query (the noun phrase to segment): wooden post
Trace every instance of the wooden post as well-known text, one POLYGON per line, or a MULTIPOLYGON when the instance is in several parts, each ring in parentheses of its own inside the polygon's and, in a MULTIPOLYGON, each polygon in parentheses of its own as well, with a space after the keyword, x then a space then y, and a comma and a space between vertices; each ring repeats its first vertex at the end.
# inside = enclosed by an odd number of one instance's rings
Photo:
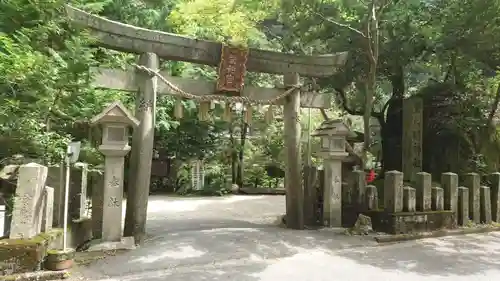
MULTIPOLYGON (((132 142, 132 152, 130 162, 130 173, 125 223, 125 236, 134 236, 136 244, 142 244, 144 240, 150 182, 154 140, 154 120, 157 91, 157 76, 151 77, 145 73, 138 73, 139 87, 137 98, 136 116, 140 123, 139 127, 134 132, 132 142)), ((153 53, 145 53, 140 56, 139 63, 153 70, 158 70, 159 66, 159 60, 157 55, 153 53)))
MULTIPOLYGON (((286 191, 286 224, 288 228, 297 229, 304 229, 303 195, 301 151, 300 136, 301 132, 299 116, 300 112, 300 89, 287 96, 284 106, 284 136, 285 134, 284 144, 286 151, 285 187, 286 191)), ((295 73, 284 74, 284 84, 289 87, 298 85, 299 81, 299 75, 295 73)))

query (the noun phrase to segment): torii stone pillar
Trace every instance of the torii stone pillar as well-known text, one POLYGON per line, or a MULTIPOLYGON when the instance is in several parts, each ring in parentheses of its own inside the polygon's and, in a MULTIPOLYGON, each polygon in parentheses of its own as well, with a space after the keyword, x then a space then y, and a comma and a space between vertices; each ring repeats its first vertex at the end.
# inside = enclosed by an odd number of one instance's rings
MULTIPOLYGON (((91 120, 92 125, 101 124, 103 129, 102 143, 98 148, 105 157, 105 165, 103 190, 92 192, 103 192, 102 212, 102 232, 101 234, 103 242, 120 242, 122 238, 122 211, 123 193, 124 171, 124 158, 131 148, 128 144, 128 140, 129 136, 128 127, 131 126, 135 128, 139 125, 139 121, 133 117, 129 111, 119 102, 115 102, 109 106, 102 112, 91 120)), ((101 219, 96 217, 92 219, 101 219)))
POLYGON ((350 129, 344 124, 342 120, 330 120, 322 123, 313 135, 321 138, 321 146, 320 151, 316 153, 319 157, 323 158, 324 180, 323 211, 323 225, 331 227, 342 227, 342 160, 349 155, 345 149, 346 136, 352 135, 350 129))
MULTIPOLYGON (((285 185, 286 193, 286 224, 288 228, 297 229, 304 229, 303 196, 302 171, 301 148, 300 140, 301 136, 301 129, 299 117, 300 113, 300 90, 298 89, 286 97, 283 110, 284 116, 284 145, 286 149, 285 185)), ((284 75, 284 83, 286 88, 299 85, 299 75, 296 73, 288 73, 284 75)))
MULTIPOLYGON (((154 141, 155 107, 156 107, 157 87, 157 82, 158 78, 155 76, 150 76, 145 73, 138 73, 139 90, 136 97, 136 116, 140 122, 139 126, 134 132, 132 140, 132 151, 130 159, 129 180, 127 192, 127 203, 124 234, 127 236, 134 236, 135 244, 142 244, 145 236, 149 192, 154 141)), ((159 67, 159 59, 157 55, 153 53, 145 53, 140 56, 139 64, 156 71, 159 67)))

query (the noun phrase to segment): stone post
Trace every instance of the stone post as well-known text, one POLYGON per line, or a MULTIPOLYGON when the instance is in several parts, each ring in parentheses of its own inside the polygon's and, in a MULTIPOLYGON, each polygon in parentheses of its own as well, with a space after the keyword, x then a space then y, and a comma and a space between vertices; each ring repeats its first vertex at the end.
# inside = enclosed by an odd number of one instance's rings
POLYGON ((71 167, 70 174, 71 172, 70 179, 71 183, 69 193, 70 202, 69 203, 69 214, 72 219, 80 219, 86 216, 87 191, 88 175, 88 164, 84 163, 75 163, 74 167, 71 167))
POLYGON ((492 222, 491 202, 490 189, 489 187, 485 186, 481 186, 480 189, 480 222, 486 224, 491 224, 492 222))
POLYGON ((406 212, 415 212, 416 210, 416 190, 413 188, 409 186, 405 186, 404 188, 403 186, 403 211, 406 212))
POLYGON ((322 125, 315 131, 313 135, 321 138, 321 146, 320 151, 316 153, 323 159, 324 181, 323 212, 323 222, 325 226, 336 227, 342 227, 342 161, 348 154, 345 150, 345 145, 346 137, 351 134, 350 129, 344 124, 342 120, 329 120, 322 123, 322 125))
MULTIPOLYGON (((298 89, 286 97, 283 109, 284 121, 284 143, 286 154, 285 177, 286 201, 286 224, 288 228, 295 229, 304 229, 303 193, 302 174, 301 145, 300 141, 301 137, 300 110, 300 90, 298 89)), ((284 75, 284 83, 287 88, 299 85, 299 75, 296 73, 289 73, 284 75)))
MULTIPOLYGON (((132 151, 130 159, 128 194, 124 232, 126 236, 134 236, 136 244, 142 244, 145 235, 147 212, 154 142, 154 131, 156 96, 157 94, 157 77, 148 75, 147 73, 141 72, 141 77, 139 87, 139 92, 136 99, 136 116, 140 122, 136 130, 134 130, 132 142, 132 151)), ((140 55, 139 64, 156 71, 159 67, 159 59, 157 55, 153 53, 148 53, 140 55)))
POLYGON ((378 191, 376 186, 372 185, 368 185, 366 186, 365 201, 366 202, 365 205, 367 210, 378 210, 378 191))
POLYGON ((128 126, 136 127, 139 123, 120 102, 115 102, 109 106, 102 112, 92 119, 92 124, 102 124, 103 128, 102 144, 98 148, 105 157, 103 195, 102 218, 102 240, 105 242, 120 242, 122 237, 122 211, 123 193, 124 171, 124 157, 130 150, 128 143, 128 126))
POLYGON ((48 175, 46 184, 49 186, 54 188, 54 197, 53 220, 53 225, 57 227, 62 227, 64 218, 64 203, 65 181, 65 164, 61 163, 60 165, 48 167, 48 175))
POLYGON ((354 186, 353 185, 354 194, 355 198, 357 198, 355 203, 359 206, 363 206, 365 202, 366 195, 366 173, 363 171, 359 170, 355 170, 354 172, 353 170, 354 186))
POLYGON ((480 178, 479 174, 475 173, 469 173, 464 176, 464 186, 468 188, 469 192, 469 213, 470 211, 469 217, 474 223, 479 224, 480 222, 480 178))
POLYGON ((432 209, 431 204, 431 190, 432 178, 431 174, 424 172, 419 172, 416 176, 416 187, 415 185, 416 193, 416 207, 418 211, 429 211, 432 209))
POLYGON ((440 211, 444 210, 444 192, 442 188, 438 187, 432 187, 431 190, 431 206, 433 211, 440 211))
POLYGON ((53 226, 53 219, 54 197, 54 188, 50 187, 46 187, 44 188, 43 199, 43 213, 41 231, 43 232, 47 232, 51 230, 53 226))
POLYGON ((441 179, 441 185, 443 189, 444 193, 444 206, 445 210, 452 210, 455 214, 455 221, 458 217, 458 175, 454 173, 448 172, 442 174, 441 179))
POLYGON ((490 178, 491 186, 490 188, 491 196, 492 220, 496 222, 500 222, 500 173, 497 172, 490 175, 490 178))
POLYGON ((403 173, 398 171, 390 171, 385 173, 384 186, 384 205, 385 211, 392 213, 403 212, 403 173))
POLYGON ((39 234, 42 226, 43 206, 43 194, 46 182, 48 171, 47 167, 34 163, 29 163, 20 167, 18 176, 17 185, 15 193, 14 204, 9 239, 29 239, 39 234))
POLYGON ((458 190, 458 215, 457 219, 458 225, 463 226, 467 225, 469 221, 469 192, 467 188, 465 187, 459 187, 458 190))

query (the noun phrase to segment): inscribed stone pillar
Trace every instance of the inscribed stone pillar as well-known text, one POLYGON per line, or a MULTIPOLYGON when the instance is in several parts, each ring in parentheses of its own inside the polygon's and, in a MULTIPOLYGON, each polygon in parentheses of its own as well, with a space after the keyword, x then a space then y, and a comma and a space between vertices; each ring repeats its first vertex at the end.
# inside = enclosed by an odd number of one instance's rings
POLYGON ((47 232, 51 230, 53 226, 53 219, 54 197, 54 188, 50 187, 45 187, 43 194, 43 209, 42 222, 41 231, 43 232, 47 232))
MULTIPOLYGON (((287 227, 293 229, 303 229, 304 227, 302 170, 301 151, 301 145, 300 141, 301 137, 300 115, 300 90, 297 89, 286 97, 283 109, 284 119, 284 144, 286 153, 285 170, 286 207, 286 213, 287 227)), ((289 88, 299 84, 299 75, 295 73, 289 73, 284 75, 284 81, 285 87, 289 88)))
POLYGON ((479 174, 475 173, 469 173, 464 176, 464 186, 468 188, 469 192, 469 213, 470 211, 469 217, 474 223, 479 224, 480 222, 480 178, 479 174))
POLYGON ((416 190, 413 188, 408 186, 404 186, 406 187, 403 187, 403 211, 406 212, 415 212, 416 210, 416 190))
POLYGON ((423 102, 421 98, 417 97, 414 97, 403 100, 403 125, 402 148, 402 170, 405 180, 413 182, 415 181, 417 173, 422 171, 422 143, 423 109, 423 102))
POLYGON ((418 211, 427 211, 431 210, 431 190, 432 178, 431 174, 425 172, 421 172, 416 174, 416 183, 415 187, 416 191, 416 207, 418 211))
POLYGON ((42 210, 43 192, 46 182, 48 170, 46 166, 34 163, 29 163, 20 167, 19 171, 14 203, 10 233, 9 238, 14 239, 22 238, 27 239, 34 237, 40 233, 42 224, 42 210))
POLYGON ((368 185, 366 186, 365 201, 366 202, 365 205, 367 210, 378 210, 378 191, 376 186, 372 185, 368 185))
POLYGON ((431 206, 433 211, 439 211, 444 210, 444 192, 442 188, 438 187, 432 187, 431 190, 431 206))
POLYGON ((444 193, 444 206, 445 210, 452 210, 455 214, 455 219, 458 218, 458 210, 457 206, 458 200, 458 174, 447 172, 449 173, 443 173, 441 177, 441 185, 443 189, 444 193))
POLYGON ((323 221, 325 226, 336 227, 342 227, 342 202, 341 197, 342 193, 341 178, 341 169, 342 163, 340 159, 324 159, 324 179, 325 181, 324 190, 323 221))
POLYGON ((396 171, 390 171, 386 172, 384 182, 384 207, 387 212, 395 213, 403 211, 403 173, 396 171))
POLYGON ((458 225, 463 226, 467 225, 469 221, 469 190, 465 187, 459 187, 458 192, 458 215, 457 219, 458 225))
POLYGON ((500 222, 500 173, 497 172, 490 175, 490 180, 491 184, 490 188, 491 196, 492 220, 496 222, 500 222))
POLYGON ((123 191, 124 167, 124 157, 128 150, 127 151, 123 151, 124 155, 119 155, 113 154, 109 155, 105 155, 105 164, 103 194, 104 198, 103 211, 103 222, 102 237, 103 241, 116 242, 120 241, 122 237, 122 213, 123 191))
POLYGON ((480 189, 480 219, 481 223, 487 224, 491 224, 492 222, 491 201, 490 192, 490 188, 486 186, 481 186, 480 189))
MULTIPOLYGON (((142 244, 145 236, 147 211, 153 153, 154 137, 155 108, 157 92, 157 77, 140 72, 139 90, 136 102, 136 117, 140 122, 138 128, 134 131, 132 141, 132 151, 130 159, 130 173, 129 182, 125 223, 125 236, 134 236, 136 244, 142 244)), ((139 64, 149 68, 155 71, 159 70, 159 59, 157 55, 153 53, 145 53, 140 56, 139 64)))

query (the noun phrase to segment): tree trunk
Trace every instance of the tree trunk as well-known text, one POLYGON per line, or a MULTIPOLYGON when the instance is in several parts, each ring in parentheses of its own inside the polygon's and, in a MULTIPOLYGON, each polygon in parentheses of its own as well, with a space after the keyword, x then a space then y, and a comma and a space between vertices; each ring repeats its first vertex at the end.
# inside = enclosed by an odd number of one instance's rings
POLYGON ((401 66, 397 66, 393 74, 390 78, 393 91, 391 99, 388 103, 387 112, 384 124, 381 124, 381 132, 383 160, 383 171, 397 170, 402 171, 402 113, 403 97, 405 89, 403 70, 401 66))

